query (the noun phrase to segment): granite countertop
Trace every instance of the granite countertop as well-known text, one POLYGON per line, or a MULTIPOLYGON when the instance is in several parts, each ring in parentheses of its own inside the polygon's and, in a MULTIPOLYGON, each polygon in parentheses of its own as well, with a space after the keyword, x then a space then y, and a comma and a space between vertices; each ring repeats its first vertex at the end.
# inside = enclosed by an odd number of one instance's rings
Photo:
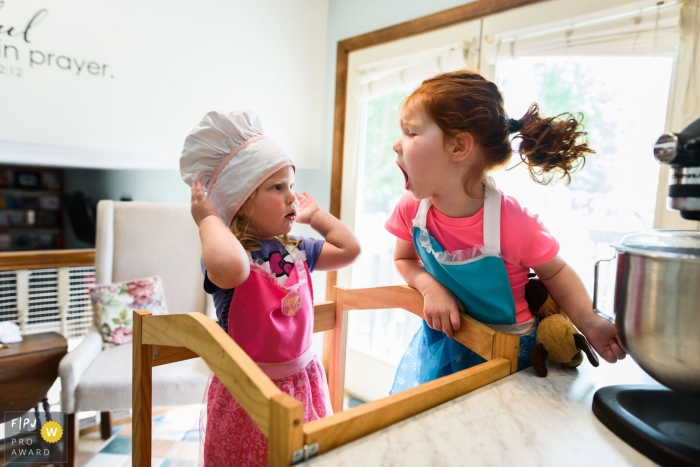
POLYGON ((595 369, 585 360, 579 368, 570 370, 548 361, 549 375, 541 379, 531 368, 507 377, 435 408, 305 462, 305 466, 465 466, 558 466, 621 465, 650 466, 657 465, 620 439, 596 418, 591 409, 594 392, 601 387, 620 384, 658 384, 629 357, 615 364, 602 363, 595 369))

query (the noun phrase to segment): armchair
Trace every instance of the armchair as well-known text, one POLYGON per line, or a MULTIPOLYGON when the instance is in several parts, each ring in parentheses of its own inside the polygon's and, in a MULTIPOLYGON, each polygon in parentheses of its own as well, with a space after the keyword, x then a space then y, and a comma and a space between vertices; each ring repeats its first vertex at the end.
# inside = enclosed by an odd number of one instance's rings
MULTIPOLYGON (((203 290, 200 264, 201 248, 197 228, 190 215, 189 205, 139 202, 118 202, 103 200, 98 203, 95 260, 95 283, 110 283, 157 275, 162 278, 168 314, 198 311, 214 317, 213 301, 203 290)), ((80 411, 100 411, 102 415, 102 438, 112 436, 109 411, 132 408, 132 345, 126 344, 104 349, 96 317, 93 325, 79 346, 65 356, 58 367, 62 388, 61 397, 62 411, 67 413, 66 431, 68 451, 68 466, 76 465, 77 443, 79 429, 76 415, 80 411)), ((183 405, 201 403, 210 370, 201 357, 157 368, 153 372, 153 406, 183 405)))

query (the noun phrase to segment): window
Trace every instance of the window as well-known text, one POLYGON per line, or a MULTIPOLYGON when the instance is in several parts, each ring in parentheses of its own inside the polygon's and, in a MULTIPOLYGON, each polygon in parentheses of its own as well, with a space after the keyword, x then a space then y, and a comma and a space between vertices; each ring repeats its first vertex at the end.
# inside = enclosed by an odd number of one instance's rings
MULTIPOLYGON (((398 124, 400 103, 410 92, 401 90, 369 100, 366 105, 365 141, 361 172, 363 190, 358 191, 356 217, 363 220, 355 224, 355 232, 363 246, 363 253, 352 269, 352 287, 363 287, 405 283, 392 264, 395 237, 385 230, 384 225, 399 199, 404 193, 403 178, 394 161, 396 156, 391 146, 401 136, 398 124)), ((348 343, 351 348, 361 351, 397 366, 401 357, 413 334, 420 324, 420 318, 401 310, 377 310, 351 314, 349 322, 348 343)))
MULTIPOLYGON (((494 174, 497 186, 504 192, 517 198, 522 205, 539 214, 544 224, 561 243, 561 256, 578 272, 591 295, 593 294, 594 265, 596 261, 613 257, 614 251, 608 244, 618 241, 627 233, 653 228, 659 168, 651 152, 656 138, 663 133, 672 67, 672 57, 606 56, 571 57, 535 56, 500 62, 496 68, 496 81, 505 98, 507 113, 514 118, 520 118, 533 101, 539 102, 542 115, 552 116, 569 111, 580 111, 584 118, 584 126, 589 135, 589 144, 597 153, 588 157, 584 168, 573 175, 571 185, 559 181, 546 187, 537 186, 530 178, 523 163, 516 167, 517 154, 509 165, 513 170, 503 170, 494 174)), ((601 265, 601 273, 607 273, 607 279, 601 280, 599 309, 612 315, 613 285, 612 267, 601 265)))
MULTIPOLYGON (((664 131, 674 52, 680 33, 680 3, 673 2, 615 0, 583 2, 553 0, 478 20, 349 54, 343 178, 342 219, 353 226, 363 246, 363 255, 350 271, 339 271, 339 285, 363 287, 404 282, 393 267, 394 238, 382 227, 403 191, 403 178, 395 166, 392 145, 399 135, 398 120, 400 102, 423 79, 445 69, 470 68, 497 82, 505 97, 507 113, 518 119, 533 101, 539 102, 543 115, 555 115, 565 111, 582 112, 592 147, 597 151, 568 186, 560 182, 542 188, 532 181, 522 166, 495 174, 497 186, 537 213, 562 245, 561 254, 580 275, 592 295, 594 262, 613 256, 609 244, 620 239, 625 233, 654 227, 659 170, 650 149, 654 139, 664 131), (455 57, 462 58, 462 66, 449 66, 455 57)), ((346 392, 368 401, 385 396, 390 389, 396 366, 421 321, 403 311, 384 310, 350 315, 346 375, 346 392)), ((611 313, 612 268, 606 264, 602 269, 599 309, 611 313)))

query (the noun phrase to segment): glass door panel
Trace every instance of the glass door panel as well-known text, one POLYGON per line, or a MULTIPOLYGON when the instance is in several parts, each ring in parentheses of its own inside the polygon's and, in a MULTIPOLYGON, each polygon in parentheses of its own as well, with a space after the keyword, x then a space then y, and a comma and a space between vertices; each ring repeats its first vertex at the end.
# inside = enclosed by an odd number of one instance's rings
MULTIPOLYGON (((609 245, 620 240, 626 233, 653 228, 659 168, 652 155, 653 142, 664 130, 673 58, 667 57, 590 57, 529 57, 496 63, 496 81, 503 94, 508 115, 518 120, 534 100, 539 103, 542 115, 553 116, 565 112, 582 112, 590 146, 597 152, 588 157, 585 166, 575 174, 568 186, 560 180, 547 186, 539 186, 531 180, 523 164, 512 168, 519 159, 517 153, 509 165, 513 170, 502 170, 494 174, 497 186, 504 192, 517 198, 521 204, 539 215, 544 224, 561 243, 561 256, 579 273, 591 296, 593 292, 594 265, 597 260, 611 258, 615 252, 609 245)), ((601 283, 598 308, 612 315, 614 272, 613 263, 601 263, 601 283)))

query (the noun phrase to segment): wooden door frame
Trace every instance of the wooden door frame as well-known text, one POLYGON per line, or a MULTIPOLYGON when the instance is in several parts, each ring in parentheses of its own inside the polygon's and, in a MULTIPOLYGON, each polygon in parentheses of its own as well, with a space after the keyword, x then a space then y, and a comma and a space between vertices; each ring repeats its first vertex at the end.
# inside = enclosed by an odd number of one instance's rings
MULTIPOLYGON (((331 176, 330 213, 339 219, 341 214, 342 176, 343 171, 345 118, 347 102, 347 84, 349 56, 351 52, 443 28, 520 7, 540 2, 545 0, 478 0, 471 3, 432 14, 402 23, 339 41, 337 45, 335 90, 334 121, 331 176)), ((326 298, 331 300, 333 288, 337 283, 337 271, 327 272, 326 298)))

